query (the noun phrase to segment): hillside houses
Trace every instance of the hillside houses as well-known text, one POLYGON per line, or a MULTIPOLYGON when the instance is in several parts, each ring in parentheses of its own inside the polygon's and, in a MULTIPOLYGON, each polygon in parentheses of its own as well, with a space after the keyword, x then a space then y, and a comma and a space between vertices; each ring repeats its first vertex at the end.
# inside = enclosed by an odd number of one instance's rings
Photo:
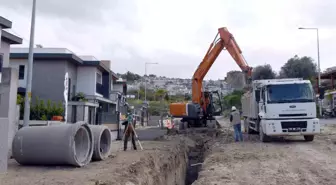
MULTIPOLYGON (((141 86, 144 87, 145 85, 146 80, 147 82, 147 89, 165 89, 168 91, 169 95, 186 94, 191 94, 192 84, 192 80, 190 79, 169 78, 165 77, 159 77, 152 75, 145 78, 142 78, 133 82, 128 84, 128 90, 138 90, 141 86)), ((227 84, 224 80, 205 80, 203 84, 205 89, 211 91, 217 90, 223 93, 224 94, 226 94, 232 91, 232 90, 231 86, 227 84)))

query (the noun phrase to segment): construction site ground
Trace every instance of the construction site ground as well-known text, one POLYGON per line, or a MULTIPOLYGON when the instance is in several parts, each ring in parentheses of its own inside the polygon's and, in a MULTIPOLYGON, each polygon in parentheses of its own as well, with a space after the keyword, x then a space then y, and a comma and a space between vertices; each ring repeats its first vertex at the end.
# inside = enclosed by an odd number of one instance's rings
POLYGON ((302 137, 276 138, 270 143, 261 143, 258 139, 258 135, 250 135, 244 134, 244 142, 238 143, 234 142, 232 129, 225 120, 220 120, 222 128, 212 132, 191 132, 181 135, 164 136, 152 141, 142 141, 143 151, 137 151, 129 150, 125 152, 120 150, 122 146, 120 142, 114 142, 112 155, 104 161, 91 163, 85 167, 77 168, 62 166, 51 166, 47 167, 35 166, 20 166, 11 158, 9 165, 8 173, 0 176, 0 185, 38 185, 42 184, 55 185, 63 184, 80 185, 102 185, 123 184, 130 185, 135 184, 162 185, 189 184, 193 182, 194 185, 247 184, 299 184, 320 184, 336 184, 336 126, 332 124, 323 127, 322 134, 316 137, 313 142, 305 142, 302 137))
MULTIPOLYGON (((208 152, 198 179, 193 185, 238 184, 244 185, 248 184, 251 185, 272 184, 301 185, 305 184, 310 185, 330 185, 335 184, 336 180, 336 125, 325 125, 322 129, 322 134, 316 137, 313 142, 305 142, 302 137, 274 138, 271 143, 261 143, 258 139, 258 135, 244 135, 245 142, 239 143, 235 143, 230 139, 217 138, 208 152)), ((229 138, 232 138, 232 132, 229 132, 229 138)))

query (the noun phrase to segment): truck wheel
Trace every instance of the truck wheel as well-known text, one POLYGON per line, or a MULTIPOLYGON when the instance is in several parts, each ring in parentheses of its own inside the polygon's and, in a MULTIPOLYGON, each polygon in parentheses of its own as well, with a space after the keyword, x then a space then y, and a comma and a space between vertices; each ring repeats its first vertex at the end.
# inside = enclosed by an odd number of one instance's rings
POLYGON ((305 135, 304 137, 305 141, 313 141, 314 139, 314 135, 305 135))
POLYGON ((269 136, 268 136, 263 132, 261 124, 259 124, 259 131, 260 141, 265 142, 269 142, 271 140, 269 136))

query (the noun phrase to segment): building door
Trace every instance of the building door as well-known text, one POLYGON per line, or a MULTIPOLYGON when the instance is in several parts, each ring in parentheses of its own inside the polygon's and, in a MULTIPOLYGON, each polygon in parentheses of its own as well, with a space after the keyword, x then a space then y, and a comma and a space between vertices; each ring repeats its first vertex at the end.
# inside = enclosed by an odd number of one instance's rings
POLYGON ((77 121, 77 106, 74 105, 70 108, 72 108, 71 113, 72 113, 71 117, 71 121, 72 123, 76 123, 77 121))
POLYGON ((92 108, 90 107, 87 109, 89 110, 88 113, 88 124, 92 124, 92 108))
POLYGON ((96 115, 96 123, 94 124, 99 125, 101 124, 102 110, 102 105, 103 104, 99 103, 99 107, 95 110, 97 110, 96 115))

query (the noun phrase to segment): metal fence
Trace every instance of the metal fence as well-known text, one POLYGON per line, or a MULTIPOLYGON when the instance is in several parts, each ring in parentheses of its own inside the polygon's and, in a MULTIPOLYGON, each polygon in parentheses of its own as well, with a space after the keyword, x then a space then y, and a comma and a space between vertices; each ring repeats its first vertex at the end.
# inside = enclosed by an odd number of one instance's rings
POLYGON ((97 113, 97 124, 118 124, 119 122, 117 114, 113 113, 101 112, 99 113, 97 113))

